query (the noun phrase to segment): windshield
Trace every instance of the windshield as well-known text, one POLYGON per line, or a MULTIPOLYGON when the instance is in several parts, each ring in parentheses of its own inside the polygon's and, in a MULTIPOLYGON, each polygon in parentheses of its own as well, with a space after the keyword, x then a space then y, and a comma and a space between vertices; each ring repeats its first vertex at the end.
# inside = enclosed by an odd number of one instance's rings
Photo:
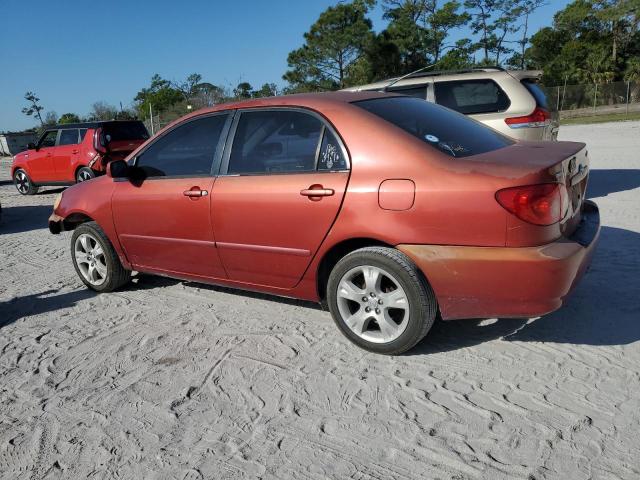
POLYGON ((408 97, 387 97, 354 102, 353 104, 370 112, 411 134, 430 146, 452 157, 465 157, 493 151, 514 144, 512 140, 485 126, 459 113, 424 100, 408 97))
POLYGON ((105 125, 105 132, 111 136, 111 141, 140 140, 145 140, 149 138, 149 135, 143 123, 139 121, 132 121, 130 122, 119 122, 109 123, 105 125))

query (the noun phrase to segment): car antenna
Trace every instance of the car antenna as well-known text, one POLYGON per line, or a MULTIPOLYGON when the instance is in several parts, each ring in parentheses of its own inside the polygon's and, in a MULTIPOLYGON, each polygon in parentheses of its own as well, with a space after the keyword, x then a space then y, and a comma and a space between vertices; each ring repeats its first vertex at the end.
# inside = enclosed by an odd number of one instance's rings
POLYGON ((397 78, 386 85, 381 89, 379 91, 383 92, 387 92, 388 89, 400 81, 413 75, 417 73, 421 72, 434 66, 438 64, 440 62, 436 62, 434 63, 420 68, 407 74, 397 78))

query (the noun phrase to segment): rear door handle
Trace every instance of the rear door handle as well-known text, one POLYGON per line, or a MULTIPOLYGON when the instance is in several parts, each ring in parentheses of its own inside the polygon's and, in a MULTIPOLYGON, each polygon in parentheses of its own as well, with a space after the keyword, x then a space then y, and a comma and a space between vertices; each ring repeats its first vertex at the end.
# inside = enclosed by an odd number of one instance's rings
POLYGON ((73 155, 74 154, 78 153, 78 152, 77 148, 76 150, 72 150, 73 155))
POLYGON ((201 190, 201 189, 197 187, 193 187, 192 189, 184 191, 182 195, 189 197, 203 197, 208 195, 208 191, 206 190, 201 190))
POLYGON ((323 188, 310 188, 299 191, 301 195, 309 197, 316 197, 331 196, 335 194, 335 192, 333 189, 323 188))

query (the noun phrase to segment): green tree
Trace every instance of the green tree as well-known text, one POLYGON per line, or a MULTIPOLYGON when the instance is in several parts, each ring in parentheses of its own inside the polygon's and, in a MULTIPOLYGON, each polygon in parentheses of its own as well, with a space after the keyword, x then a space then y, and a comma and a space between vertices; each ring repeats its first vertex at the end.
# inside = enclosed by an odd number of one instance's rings
POLYGON ((171 82, 155 74, 151 79, 151 83, 149 87, 141 89, 137 94, 134 101, 139 117, 145 119, 149 117, 150 105, 153 110, 154 114, 164 112, 174 105, 184 100, 184 96, 181 92, 172 86, 171 82))
POLYGON ((233 91, 233 96, 237 99, 241 100, 244 99, 248 99, 252 97, 253 88, 250 83, 246 82, 240 82, 233 91))
POLYGON ((56 112, 54 111, 49 111, 45 113, 44 121, 44 125, 47 126, 52 126, 57 124, 58 122, 58 117, 56 112))
POLYGON ((80 119, 78 115, 74 113, 63 113, 58 120, 59 125, 60 124, 65 124, 76 123, 80 122, 80 119))
POLYGON ((32 92, 26 92, 24 98, 31 104, 22 109, 22 113, 28 116, 33 116, 37 118, 40 122, 41 126, 45 126, 40 112, 44 109, 39 103, 40 99, 32 92))
POLYGON ((278 95, 278 90, 276 84, 272 83, 266 83, 261 86, 261 88, 252 92, 251 95, 253 98, 257 98, 274 96, 278 95))
POLYGON ((366 16, 367 11, 374 2, 370 0, 355 0, 350 3, 340 3, 324 11, 304 36, 305 42, 302 47, 289 53, 287 61, 290 69, 282 76, 289 84, 289 91, 305 91, 334 89, 346 87, 356 82, 354 74, 359 61, 363 58, 366 48, 373 38, 372 23, 366 16))

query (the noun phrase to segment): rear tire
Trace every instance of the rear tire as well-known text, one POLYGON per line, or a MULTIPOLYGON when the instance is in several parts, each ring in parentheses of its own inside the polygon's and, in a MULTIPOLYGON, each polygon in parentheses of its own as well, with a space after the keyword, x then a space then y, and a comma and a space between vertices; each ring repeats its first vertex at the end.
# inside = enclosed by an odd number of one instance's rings
POLYGON ((86 286, 98 292, 110 292, 128 283, 131 277, 131 272, 123 267, 116 252, 107 236, 96 222, 89 222, 79 225, 74 231, 71 241, 71 249, 72 261, 77 274, 86 286))
POLYGON ((17 169, 14 174, 13 178, 15 187, 21 195, 34 195, 39 191, 39 187, 33 185, 33 183, 30 178, 27 174, 25 170, 21 169, 17 169))
POLYGON ((76 173, 76 183, 80 183, 89 180, 96 177, 95 173, 91 168, 87 167, 81 167, 76 173))
POLYGON ((377 353, 393 355, 402 353, 412 348, 425 337, 433 324, 437 313, 437 301, 433 291, 421 273, 408 257, 401 252, 392 248, 378 247, 367 247, 355 251, 345 256, 335 265, 329 277, 327 288, 327 302, 335 322, 345 336, 361 348, 377 353))

